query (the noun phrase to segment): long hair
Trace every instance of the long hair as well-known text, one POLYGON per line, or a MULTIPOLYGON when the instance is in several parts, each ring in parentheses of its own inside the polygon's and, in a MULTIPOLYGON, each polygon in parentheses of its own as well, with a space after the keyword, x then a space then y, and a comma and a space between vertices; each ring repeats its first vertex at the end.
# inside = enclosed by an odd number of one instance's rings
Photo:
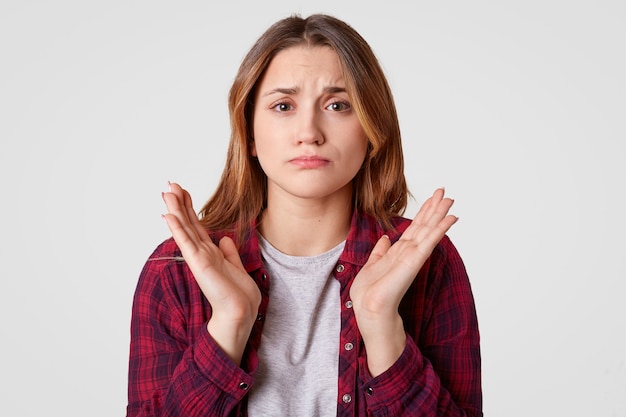
POLYGON ((305 19, 295 15, 279 20, 263 33, 244 58, 231 87, 228 100, 231 128, 231 135, 224 170, 216 190, 200 211, 201 222, 208 230, 221 230, 234 233, 240 241, 252 221, 257 218, 267 203, 267 178, 256 159, 250 153, 250 145, 252 138, 252 120, 255 92, 258 83, 274 56, 281 51, 294 46, 328 46, 338 54, 347 89, 352 105, 368 139, 368 150, 363 165, 353 181, 354 203, 356 208, 377 218, 384 227, 391 228, 391 217, 405 213, 409 194, 404 175, 404 167, 399 124, 393 96, 380 64, 367 42, 348 24, 329 15, 315 14, 305 19))

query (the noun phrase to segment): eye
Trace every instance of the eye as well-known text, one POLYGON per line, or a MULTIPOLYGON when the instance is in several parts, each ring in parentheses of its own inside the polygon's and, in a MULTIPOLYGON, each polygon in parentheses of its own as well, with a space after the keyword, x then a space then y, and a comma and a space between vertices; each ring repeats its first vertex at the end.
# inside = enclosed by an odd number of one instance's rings
POLYGON ((273 105, 272 108, 273 109, 278 112, 285 112, 289 111, 293 109, 293 106, 290 104, 286 102, 280 102, 273 105))
POLYGON ((329 110, 338 112, 345 111, 349 110, 351 107, 349 103, 341 101, 335 101, 337 102, 333 102, 326 107, 329 110))

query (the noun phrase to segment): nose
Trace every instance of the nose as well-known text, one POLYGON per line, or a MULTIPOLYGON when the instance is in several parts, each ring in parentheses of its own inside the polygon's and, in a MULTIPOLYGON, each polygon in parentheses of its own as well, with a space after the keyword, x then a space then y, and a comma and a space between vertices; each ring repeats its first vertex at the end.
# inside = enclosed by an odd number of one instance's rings
POLYGON ((315 144, 320 145, 325 142, 324 134, 321 128, 321 122, 319 113, 313 109, 301 109, 297 116, 296 133, 295 137, 298 144, 315 144))

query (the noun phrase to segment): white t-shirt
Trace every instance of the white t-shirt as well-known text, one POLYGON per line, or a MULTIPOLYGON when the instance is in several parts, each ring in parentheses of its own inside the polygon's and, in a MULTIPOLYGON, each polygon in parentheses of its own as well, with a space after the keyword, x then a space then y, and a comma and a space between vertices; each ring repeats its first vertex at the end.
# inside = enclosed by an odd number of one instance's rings
POLYGON ((338 364, 341 319, 340 314, 340 284, 333 276, 332 272, 344 248, 345 241, 326 253, 310 257, 289 256, 280 252, 259 235, 260 248, 270 280, 270 299, 266 315, 259 352, 259 365, 254 384, 249 393, 248 412, 250 417, 293 416, 337 416, 338 364))

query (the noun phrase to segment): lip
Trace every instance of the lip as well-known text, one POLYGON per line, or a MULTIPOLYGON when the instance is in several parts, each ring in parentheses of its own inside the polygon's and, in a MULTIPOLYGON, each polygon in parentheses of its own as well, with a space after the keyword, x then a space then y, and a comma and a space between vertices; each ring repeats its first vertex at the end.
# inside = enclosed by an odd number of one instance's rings
POLYGON ((314 168, 318 168, 329 165, 330 161, 323 157, 315 155, 303 155, 289 160, 289 163, 297 166, 303 168, 311 169, 314 168))

